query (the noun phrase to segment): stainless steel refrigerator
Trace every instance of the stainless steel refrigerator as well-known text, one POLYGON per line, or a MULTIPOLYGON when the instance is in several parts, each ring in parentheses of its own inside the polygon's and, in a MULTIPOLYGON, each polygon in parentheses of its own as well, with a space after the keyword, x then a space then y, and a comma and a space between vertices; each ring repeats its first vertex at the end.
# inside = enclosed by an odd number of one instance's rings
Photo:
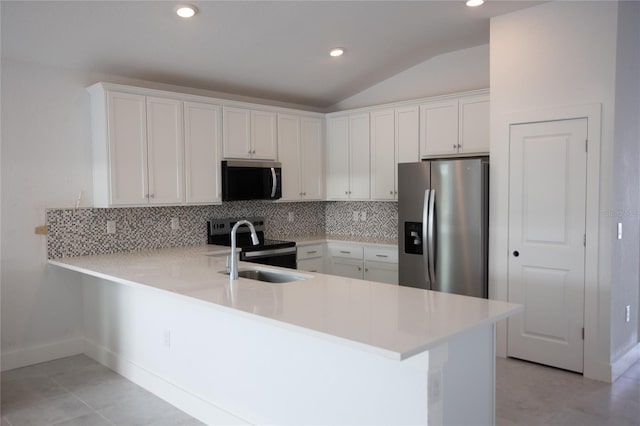
POLYGON ((398 164, 398 173, 399 283, 402 285, 484 298, 488 298, 488 194, 489 164, 488 157, 432 160, 417 163, 398 164))

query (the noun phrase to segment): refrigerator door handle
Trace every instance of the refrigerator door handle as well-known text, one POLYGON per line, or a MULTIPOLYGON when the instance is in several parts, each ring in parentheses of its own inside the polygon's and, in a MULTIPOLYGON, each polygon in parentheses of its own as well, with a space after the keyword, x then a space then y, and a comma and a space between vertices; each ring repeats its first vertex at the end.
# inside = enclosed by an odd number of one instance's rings
POLYGON ((431 190, 427 189, 424 193, 422 225, 422 237, 423 253, 425 276, 425 280, 429 285, 429 289, 431 289, 431 280, 429 264, 428 243, 429 238, 428 235, 429 207, 429 201, 431 190))
POLYGON ((428 244, 428 257, 429 275, 432 280, 431 285, 432 289, 436 282, 436 274, 435 267, 436 255, 435 251, 436 249, 435 245, 436 235, 436 217, 435 213, 436 191, 434 190, 430 190, 428 213, 428 224, 427 228, 428 244))

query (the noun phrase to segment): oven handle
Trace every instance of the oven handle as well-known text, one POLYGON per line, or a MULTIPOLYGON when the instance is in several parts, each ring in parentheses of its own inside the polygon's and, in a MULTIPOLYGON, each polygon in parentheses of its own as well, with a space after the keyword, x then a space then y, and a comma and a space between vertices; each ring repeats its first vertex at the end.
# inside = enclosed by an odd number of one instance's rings
POLYGON ((274 249, 269 249, 257 251, 246 252, 242 252, 242 257, 246 259, 278 255, 296 254, 297 250, 295 246, 293 247, 282 248, 274 249))

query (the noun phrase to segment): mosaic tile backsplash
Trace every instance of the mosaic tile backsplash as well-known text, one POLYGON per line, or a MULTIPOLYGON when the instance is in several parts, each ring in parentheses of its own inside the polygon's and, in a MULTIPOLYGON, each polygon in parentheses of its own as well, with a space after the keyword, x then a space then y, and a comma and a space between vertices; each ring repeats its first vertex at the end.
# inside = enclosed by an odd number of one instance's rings
POLYGON ((193 245, 206 244, 206 221, 213 218, 264 216, 267 238, 297 237, 324 234, 350 236, 396 238, 397 204, 377 202, 334 202, 276 203, 264 201, 225 202, 215 206, 186 206, 164 207, 55 209, 47 210, 46 218, 48 227, 47 250, 48 258, 55 258, 193 245), (366 211, 366 222, 353 222, 353 211, 366 211), (106 234, 106 220, 116 220, 116 234, 106 234), (171 231, 171 218, 178 218, 180 229, 171 231), (288 212, 293 212, 295 220, 288 222, 288 212))

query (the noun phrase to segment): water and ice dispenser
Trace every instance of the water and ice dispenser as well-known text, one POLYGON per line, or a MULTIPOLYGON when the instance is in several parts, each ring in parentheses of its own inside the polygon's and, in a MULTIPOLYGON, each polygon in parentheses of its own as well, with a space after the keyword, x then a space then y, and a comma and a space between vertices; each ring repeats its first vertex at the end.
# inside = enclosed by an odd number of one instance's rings
POLYGON ((404 222, 404 253, 412 254, 423 255, 423 240, 424 236, 422 234, 423 224, 420 222, 404 222))

